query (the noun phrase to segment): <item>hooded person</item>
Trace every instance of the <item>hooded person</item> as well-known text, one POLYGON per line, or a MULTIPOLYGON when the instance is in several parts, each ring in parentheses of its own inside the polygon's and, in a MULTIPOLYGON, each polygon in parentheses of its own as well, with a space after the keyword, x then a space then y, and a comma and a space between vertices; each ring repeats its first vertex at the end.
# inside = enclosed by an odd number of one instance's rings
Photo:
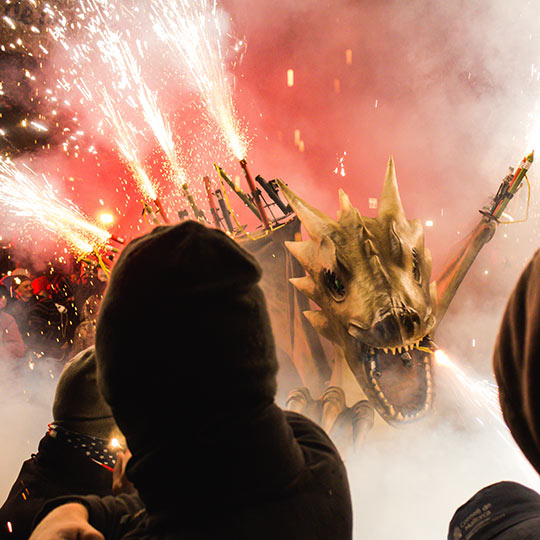
POLYGON ((112 492, 112 469, 115 463, 115 451, 109 447, 112 435, 120 435, 109 407, 98 390, 94 349, 90 348, 84 351, 66 365, 58 381, 53 404, 53 421, 39 444, 38 452, 25 462, 0 511, 0 538, 8 538, 12 540, 27 539, 31 532, 33 520, 47 499, 70 494, 91 494, 106 495, 112 492))
MULTIPOLYGON (((540 474, 540 394, 537 389, 540 378, 540 251, 537 251, 521 275, 510 297, 505 310, 495 345, 493 357, 493 368, 499 391, 499 400, 504 419, 513 437, 526 457, 536 470, 540 474)), ((512 522, 512 528, 508 529, 507 536, 488 536, 489 527, 479 536, 462 536, 473 540, 498 539, 540 539, 540 506, 536 495, 534 510, 538 519, 532 521, 529 513, 523 512, 522 519, 528 522, 521 525, 516 504, 508 515, 508 520, 512 522), (521 536, 517 534, 518 526, 521 536), (518 516, 517 521, 512 518, 518 516)), ((515 485, 509 488, 509 483, 501 483, 491 486, 491 491, 479 492, 486 504, 487 494, 503 498, 505 491, 508 500, 512 501, 516 493, 515 485)), ((447 538, 453 540, 452 529, 456 517, 455 515, 447 538)), ((472 504, 477 493, 467 504, 472 504)))
POLYGON ((48 538, 41 532, 51 525, 58 526, 67 515, 81 514, 107 538, 265 539, 349 540, 352 536, 352 510, 345 468, 334 445, 320 427, 299 414, 282 411, 274 402, 277 366, 273 337, 264 297, 258 285, 262 272, 255 259, 221 231, 188 221, 177 226, 158 227, 151 233, 129 243, 114 267, 99 314, 96 338, 99 384, 132 453, 126 473, 137 489, 147 510, 120 518, 123 506, 118 499, 90 497, 76 499, 78 504, 59 505, 67 500, 52 501, 42 515, 55 508, 37 527, 34 538, 48 538), (162 294, 140 298, 140 283, 153 271, 164 285, 162 294), (130 524, 119 532, 118 522, 130 524))

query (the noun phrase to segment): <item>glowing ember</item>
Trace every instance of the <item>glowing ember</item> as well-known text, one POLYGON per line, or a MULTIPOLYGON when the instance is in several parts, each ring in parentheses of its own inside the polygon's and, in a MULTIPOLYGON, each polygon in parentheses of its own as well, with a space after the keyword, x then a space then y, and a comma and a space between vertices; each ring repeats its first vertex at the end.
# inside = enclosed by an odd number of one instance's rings
POLYGON ((113 223, 114 219, 113 215, 109 213, 101 213, 99 217, 100 217, 100 221, 105 225, 108 225, 113 223))
POLYGON ((294 86, 294 70, 292 69, 288 69, 287 72, 287 86, 290 87, 294 86))
POLYGON ((247 139, 240 126, 233 103, 231 85, 225 71, 226 60, 222 45, 224 33, 215 2, 211 4, 206 0, 154 0, 152 8, 152 19, 156 33, 172 50, 173 55, 183 61, 183 65, 200 94, 205 106, 204 113, 216 122, 223 138, 237 159, 245 158, 248 145, 247 139))
POLYGON ((87 253, 93 251, 108 241, 112 237, 109 233, 90 222, 75 205, 68 201, 61 201, 44 176, 40 177, 25 165, 19 167, 9 160, 0 160, 0 202, 7 211, 17 216, 23 216, 49 230, 67 241, 80 253, 87 253))
POLYGON ((110 447, 113 448, 120 448, 121 446, 121 445, 117 438, 112 438, 110 442, 110 447))

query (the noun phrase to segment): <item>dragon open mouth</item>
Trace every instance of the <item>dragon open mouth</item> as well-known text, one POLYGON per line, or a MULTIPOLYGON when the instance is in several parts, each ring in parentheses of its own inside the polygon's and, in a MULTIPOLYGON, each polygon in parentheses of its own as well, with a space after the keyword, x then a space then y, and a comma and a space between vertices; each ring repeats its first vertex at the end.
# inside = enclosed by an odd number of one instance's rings
POLYGON ((427 337, 412 345, 407 345, 390 348, 373 348, 355 340, 355 346, 357 350, 355 366, 351 366, 358 381, 377 411, 387 423, 395 425, 414 421, 425 415, 431 408, 433 400, 433 384, 430 346, 431 340, 427 337))

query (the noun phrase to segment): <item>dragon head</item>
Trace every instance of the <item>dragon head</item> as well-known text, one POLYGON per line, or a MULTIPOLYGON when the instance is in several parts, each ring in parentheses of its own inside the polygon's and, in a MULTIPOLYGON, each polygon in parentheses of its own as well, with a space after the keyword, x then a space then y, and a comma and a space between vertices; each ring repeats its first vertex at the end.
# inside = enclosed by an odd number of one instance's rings
POLYGON ((288 249, 306 270, 307 276, 291 279, 293 285, 319 306, 321 311, 308 311, 303 313, 318 332, 342 348, 347 362, 357 381, 380 415, 390 424, 399 424, 416 420, 431 408, 433 389, 431 355, 421 350, 427 343, 429 333, 435 324, 436 284, 430 285, 431 255, 424 245, 424 234, 420 219, 407 220, 400 200, 393 161, 390 157, 376 218, 363 217, 343 191, 339 191, 340 208, 337 222, 306 203, 281 182, 280 187, 309 235, 309 240, 285 243, 288 249))

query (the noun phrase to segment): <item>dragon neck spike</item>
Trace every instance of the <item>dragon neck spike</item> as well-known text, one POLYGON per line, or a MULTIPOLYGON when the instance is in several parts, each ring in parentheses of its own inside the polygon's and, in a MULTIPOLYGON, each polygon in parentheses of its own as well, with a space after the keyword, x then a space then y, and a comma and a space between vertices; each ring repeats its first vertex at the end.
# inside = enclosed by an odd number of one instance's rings
POLYGON ((334 228, 337 226, 336 222, 322 212, 312 207, 295 194, 288 186, 284 184, 281 180, 277 179, 278 184, 281 191, 286 198, 312 240, 320 240, 329 228, 334 228))
POLYGON ((293 242, 289 241, 285 241, 284 243, 289 252, 295 257, 306 270, 310 269, 313 259, 313 246, 312 242, 308 241, 293 242))
POLYGON ((355 210, 349 198, 342 188, 340 188, 338 194, 339 192, 339 198, 340 208, 338 216, 338 220, 340 221, 350 216, 355 216, 355 210))
POLYGON ((303 314, 310 323, 318 333, 329 340, 333 342, 337 342, 337 337, 327 317, 320 311, 304 311, 303 314))
POLYGON ((399 193, 395 171, 394 161, 391 155, 388 162, 385 180, 379 202, 379 209, 377 217, 378 219, 387 217, 391 217, 397 221, 405 221, 406 219, 403 209, 399 193))

